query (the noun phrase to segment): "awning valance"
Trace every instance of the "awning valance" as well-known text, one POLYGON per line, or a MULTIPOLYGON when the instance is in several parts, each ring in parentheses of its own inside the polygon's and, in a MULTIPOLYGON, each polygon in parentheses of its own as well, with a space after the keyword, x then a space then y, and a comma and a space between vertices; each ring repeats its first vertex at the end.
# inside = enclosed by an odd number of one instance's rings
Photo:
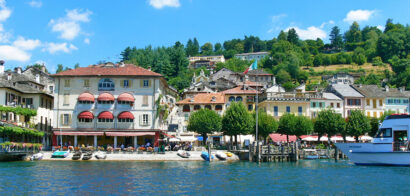
POLYGON ((99 119, 114 119, 114 117, 112 113, 107 111, 103 111, 105 112, 101 112, 98 116, 99 119))
POLYGON ((81 112, 78 116, 78 118, 87 119, 93 119, 94 117, 94 116, 91 112, 87 111, 83 111, 85 112, 81 112))
POLYGON ((119 119, 134 119, 134 115, 130 112, 126 111, 121 113, 116 117, 119 119))
POLYGON ((115 99, 113 95, 109 93, 103 93, 99 95, 97 99, 99 101, 114 101, 115 99))
POLYGON ((127 93, 122 93, 122 94, 118 96, 117 101, 121 101, 134 102, 135 100, 135 99, 131 94, 127 93))
POLYGON ((155 132, 105 132, 106 136, 154 136, 155 134, 155 132))
POLYGON ((91 93, 82 93, 80 96, 79 94, 78 101, 87 101, 94 102, 95 98, 94 97, 91 93))
MULTIPOLYGON (((276 133, 272 134, 269 135, 272 140, 272 141, 277 142, 287 142, 287 137, 286 135, 278 134, 274 134, 276 133)), ((296 140, 296 136, 294 135, 289 135, 289 142, 295 142, 296 140)))
POLYGON ((54 135, 61 135, 76 136, 74 135, 81 136, 103 136, 104 134, 104 132, 77 132, 79 131, 73 132, 66 132, 54 131, 54 135))

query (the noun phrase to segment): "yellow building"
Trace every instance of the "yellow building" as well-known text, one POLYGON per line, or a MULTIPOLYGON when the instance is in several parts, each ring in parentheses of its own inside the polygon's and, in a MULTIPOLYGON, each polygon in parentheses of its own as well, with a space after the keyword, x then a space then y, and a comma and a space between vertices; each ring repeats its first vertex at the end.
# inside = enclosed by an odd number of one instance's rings
POLYGON ((278 119, 283 115, 287 113, 292 113, 298 116, 305 116, 309 117, 310 101, 304 94, 300 93, 277 93, 275 94, 269 94, 269 96, 265 96, 261 98, 261 102, 259 104, 259 108, 267 112, 267 114, 271 115, 278 119))
MULTIPOLYGON (((253 111, 255 108, 255 99, 257 94, 261 93, 253 88, 246 86, 239 86, 222 92, 224 94, 226 106, 229 107, 230 103, 233 102, 241 102, 247 107, 248 111, 253 111)), ((246 82, 250 84, 250 81, 246 82)))

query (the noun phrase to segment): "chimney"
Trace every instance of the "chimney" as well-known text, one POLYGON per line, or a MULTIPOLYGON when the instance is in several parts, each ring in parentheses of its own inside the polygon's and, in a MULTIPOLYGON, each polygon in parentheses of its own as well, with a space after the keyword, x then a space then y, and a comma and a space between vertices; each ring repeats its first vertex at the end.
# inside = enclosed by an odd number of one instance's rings
POLYGON ((151 71, 151 66, 148 66, 148 71, 151 71))
POLYGON ((35 77, 36 82, 39 83, 40 83, 40 75, 38 74, 36 74, 35 77))
POLYGON ((2 60, 0 60, 0 74, 3 74, 4 72, 4 68, 5 70, 4 63, 6 63, 2 60))
POLYGON ((406 91, 405 90, 405 87, 403 86, 401 87, 399 87, 399 91, 402 92, 406 91))
POLYGON ((388 92, 389 92, 389 86, 387 84, 385 87, 385 91, 388 92))
POLYGON ((21 74, 22 70, 22 68, 20 67, 16 67, 15 70, 16 73, 21 74))
POLYGON ((12 78, 12 77, 11 73, 8 73, 7 78, 7 80, 11 80, 12 78))
POLYGON ((272 81, 274 82, 272 82, 274 86, 275 84, 276 86, 276 76, 275 78, 274 76, 272 81))
POLYGON ((119 67, 124 67, 125 66, 124 62, 120 62, 119 67))
POLYGON ((45 73, 46 72, 46 68, 44 64, 41 66, 41 71, 45 73))

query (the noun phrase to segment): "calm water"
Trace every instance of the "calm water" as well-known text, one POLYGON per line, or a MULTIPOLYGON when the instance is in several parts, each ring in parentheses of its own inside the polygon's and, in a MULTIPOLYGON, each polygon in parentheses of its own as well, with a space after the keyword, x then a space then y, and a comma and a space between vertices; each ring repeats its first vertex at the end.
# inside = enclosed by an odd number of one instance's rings
POLYGON ((21 162, 0 163, 0 194, 10 193, 14 195, 30 195, 34 194, 49 195, 75 195, 79 194, 92 195, 98 194, 109 195, 134 195, 138 194, 171 195, 179 194, 184 195, 198 194, 203 195, 248 195, 275 194, 279 195, 292 194, 305 195, 309 194, 320 195, 338 194, 371 195, 408 195, 410 190, 410 167, 377 167, 355 166, 346 161, 335 162, 333 161, 322 160, 318 161, 300 161, 296 163, 263 163, 259 164, 246 162, 225 163, 221 162, 112 162, 67 162, 63 161, 21 162))

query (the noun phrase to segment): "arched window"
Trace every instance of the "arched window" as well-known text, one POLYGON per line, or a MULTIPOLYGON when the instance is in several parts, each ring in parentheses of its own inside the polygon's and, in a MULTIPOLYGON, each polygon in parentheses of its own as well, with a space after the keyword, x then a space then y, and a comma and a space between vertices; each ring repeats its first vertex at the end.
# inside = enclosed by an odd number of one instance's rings
POLYGON ((242 98, 243 97, 240 96, 236 97, 236 101, 239 102, 243 101, 242 100, 242 98))
POLYGON ((211 110, 212 110, 212 109, 211 105, 205 105, 205 108, 211 110))
POLYGON ((199 105, 194 105, 194 110, 200 110, 201 108, 201 106, 199 105))
POLYGON ((115 90, 115 86, 114 82, 110 79, 106 78, 99 80, 98 86, 99 91, 113 91, 115 90))
POLYGON ((235 101, 235 97, 234 96, 230 96, 229 98, 229 102, 231 102, 235 101))
POLYGON ((190 112, 190 106, 188 105, 184 105, 183 108, 183 112, 190 112))
POLYGON ((216 105, 215 108, 215 110, 222 110, 222 105, 216 105))

